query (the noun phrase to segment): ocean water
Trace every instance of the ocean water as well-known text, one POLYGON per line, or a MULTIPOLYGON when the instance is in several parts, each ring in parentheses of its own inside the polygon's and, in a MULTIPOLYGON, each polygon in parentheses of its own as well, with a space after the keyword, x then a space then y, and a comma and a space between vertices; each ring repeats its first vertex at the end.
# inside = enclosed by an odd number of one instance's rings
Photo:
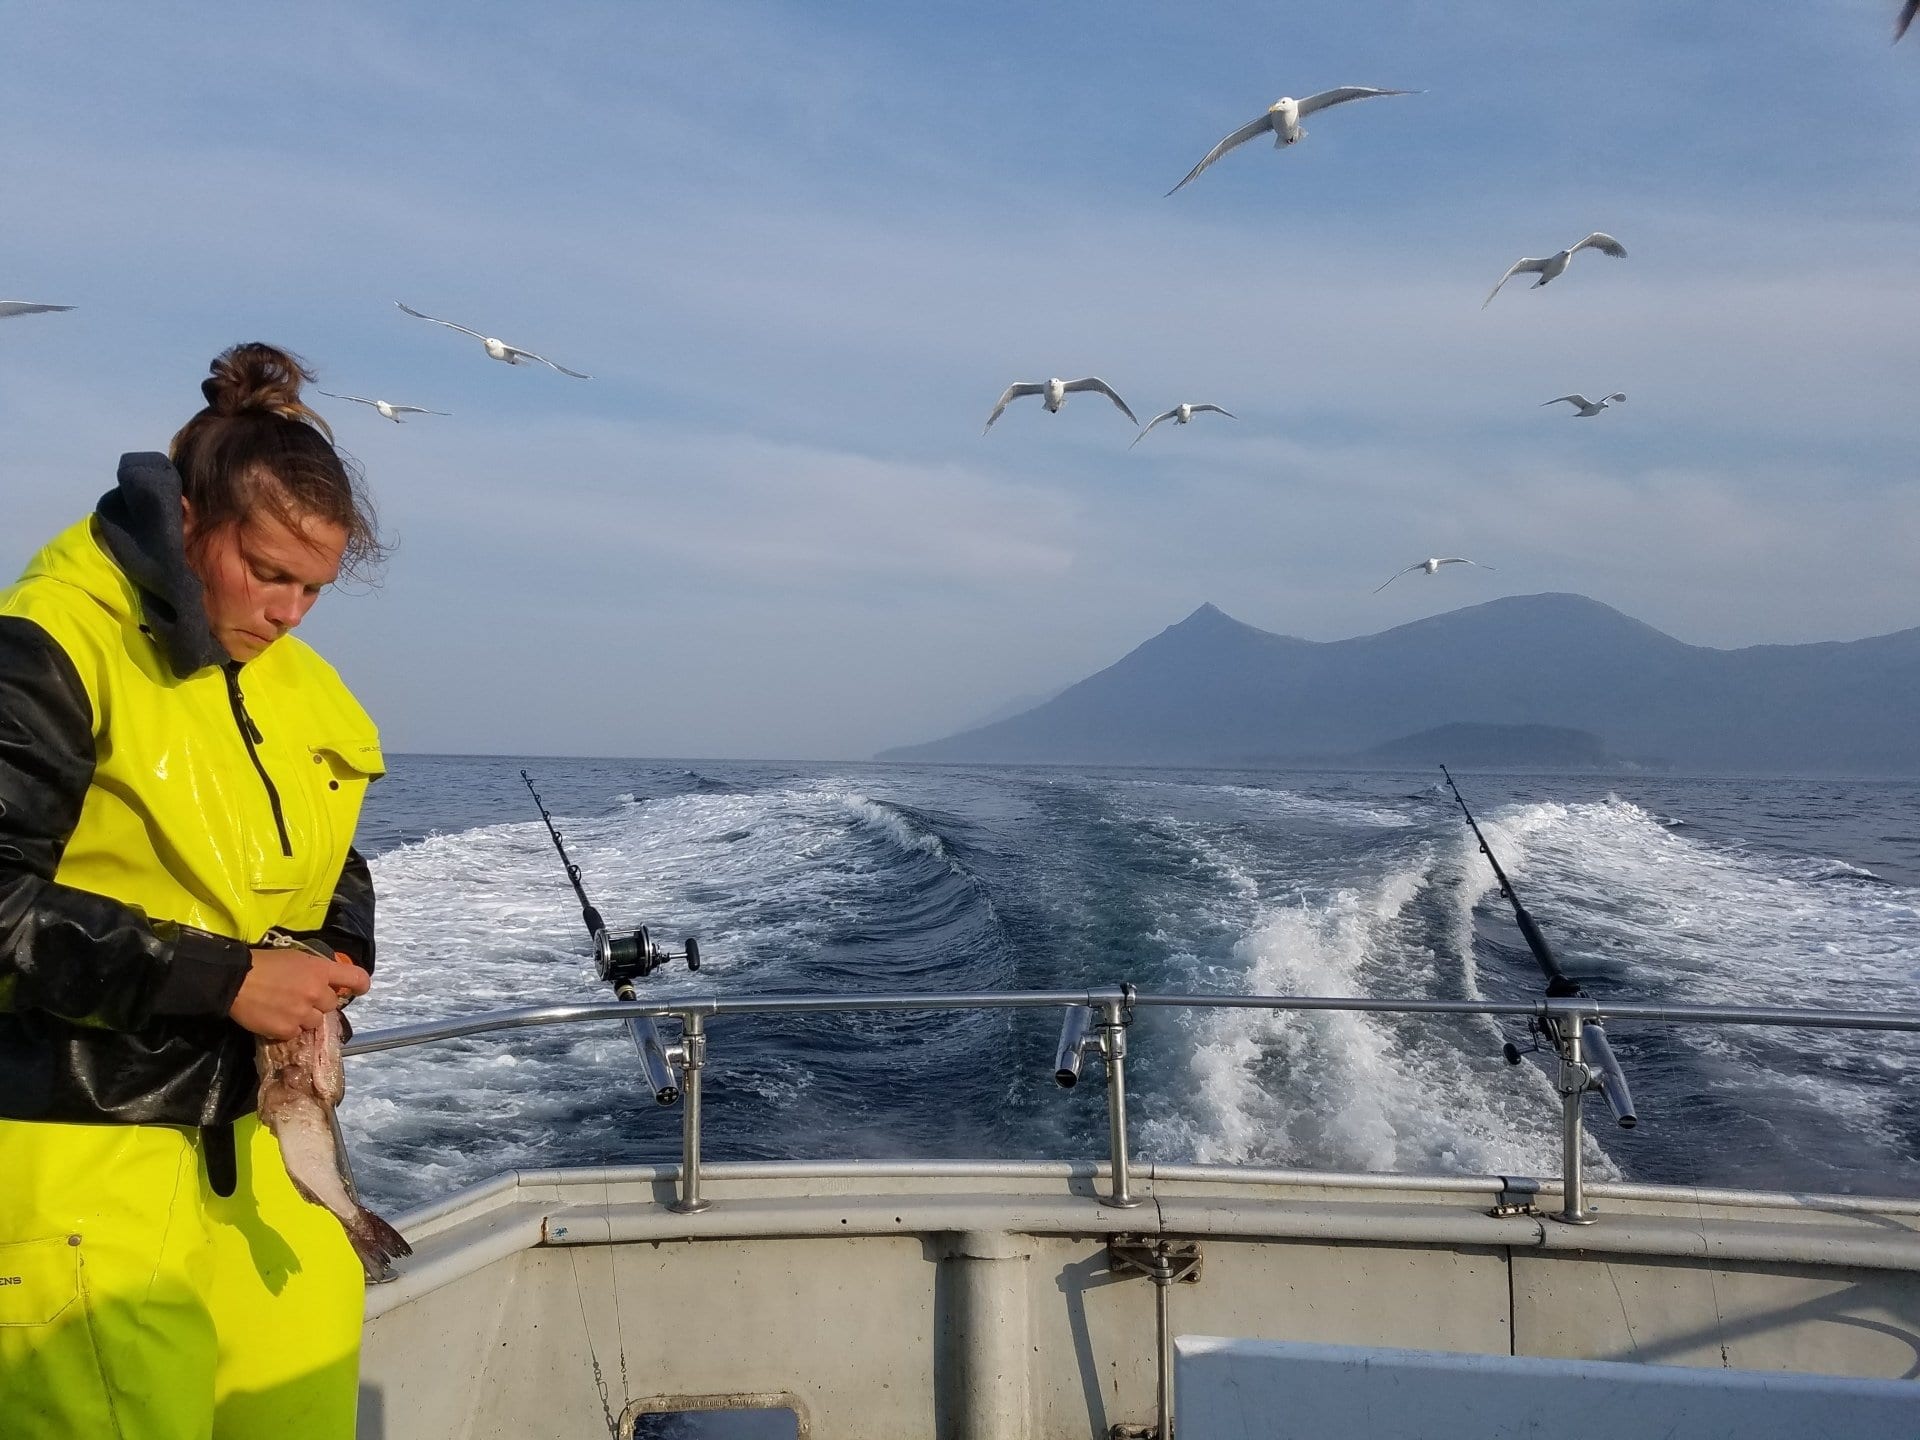
MULTIPOLYGON (((1131 981, 1142 989, 1511 999, 1537 996, 1542 982, 1451 799, 1425 774, 817 765, 400 756, 370 796, 361 835, 379 887, 380 973, 353 1016, 361 1029, 499 1007, 602 996, 573 893, 518 772, 529 767, 609 923, 701 938, 703 970, 657 972, 647 993, 1071 988, 1131 981)), ((1920 783, 1472 773, 1459 777, 1493 846, 1566 967, 1596 995, 1661 1001, 1920 1009, 1920 783)), ((1557 1174, 1557 1109, 1543 1054, 1509 1068, 1500 1042, 1525 1036, 1490 1019, 1141 1011, 1129 1041, 1136 1154, 1151 1159, 1398 1170, 1557 1174)), ((1057 1012, 726 1018, 710 1026, 705 1152, 713 1159, 1101 1157, 1106 1149, 1100 1086, 1062 1092, 1050 1080, 1057 1012)), ((1920 1196, 1920 1037, 1615 1023, 1608 1030, 1634 1087, 1642 1125, 1622 1132, 1591 1102, 1592 1159, 1600 1173, 1656 1181, 1920 1196)), ((502 1034, 353 1060, 345 1110, 363 1190, 388 1208, 414 1204, 507 1167, 669 1160, 678 1155, 680 1112, 652 1104, 621 1026, 502 1034)))

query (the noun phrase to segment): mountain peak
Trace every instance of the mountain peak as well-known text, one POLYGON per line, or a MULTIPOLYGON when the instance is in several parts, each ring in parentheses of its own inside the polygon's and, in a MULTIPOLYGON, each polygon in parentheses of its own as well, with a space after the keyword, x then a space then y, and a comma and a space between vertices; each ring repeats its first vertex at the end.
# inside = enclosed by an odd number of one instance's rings
POLYGON ((1213 603, 1209 601, 1204 602, 1186 617, 1172 628, 1178 628, 1223 622, 1234 624, 1240 624, 1213 603))
POLYGON ((1231 616, 1211 602, 1204 602, 1186 617, 1162 631, 1160 638, 1173 637, 1183 640, 1190 640, 1199 637, 1261 637, 1267 641, 1293 639, 1267 631, 1231 616))

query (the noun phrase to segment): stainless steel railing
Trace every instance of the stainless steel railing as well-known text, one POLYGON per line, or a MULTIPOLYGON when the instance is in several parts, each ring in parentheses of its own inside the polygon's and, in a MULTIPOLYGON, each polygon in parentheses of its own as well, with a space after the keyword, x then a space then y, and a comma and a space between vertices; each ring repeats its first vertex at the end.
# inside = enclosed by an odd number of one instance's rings
POLYGON ((612 1001, 522 1007, 361 1032, 345 1049, 352 1056, 511 1030, 614 1020, 627 1024, 658 1102, 683 1104, 682 1155, 676 1210, 690 1214, 710 1207, 701 1193, 702 1089, 711 1018, 745 1015, 1063 1008, 1067 1013, 1055 1059, 1055 1081, 1072 1086, 1086 1057, 1100 1056, 1105 1072, 1111 1178, 1103 1203, 1124 1209, 1142 1203, 1132 1190, 1129 1164, 1126 1067, 1127 1033, 1137 1008, 1231 1009, 1525 1017, 1539 1025, 1560 1056, 1556 1087, 1562 1105, 1562 1208, 1554 1218, 1573 1224, 1591 1224, 1595 1218, 1586 1205, 1580 1146, 1583 1097, 1602 1086, 1592 1054, 1607 1043, 1600 1023, 1608 1019, 1688 1024, 1920 1032, 1920 1012, 1673 1005, 1576 997, 1520 1002, 1305 996, 1145 993, 1123 986, 1079 991, 714 995, 681 996, 653 1003, 612 1001), (656 1028, 661 1019, 678 1022, 679 1039, 667 1044, 656 1028))

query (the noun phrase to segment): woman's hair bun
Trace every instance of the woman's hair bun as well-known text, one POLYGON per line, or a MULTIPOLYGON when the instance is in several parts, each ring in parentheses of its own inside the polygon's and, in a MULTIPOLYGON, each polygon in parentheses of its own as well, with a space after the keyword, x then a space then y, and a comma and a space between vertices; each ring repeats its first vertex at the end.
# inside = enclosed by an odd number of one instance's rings
POLYGON ((200 385, 210 411, 220 417, 235 417, 252 413, 267 413, 313 426, 330 437, 330 427, 299 398, 302 384, 315 378, 299 358, 284 350, 259 342, 246 342, 231 347, 212 360, 209 377, 200 385))

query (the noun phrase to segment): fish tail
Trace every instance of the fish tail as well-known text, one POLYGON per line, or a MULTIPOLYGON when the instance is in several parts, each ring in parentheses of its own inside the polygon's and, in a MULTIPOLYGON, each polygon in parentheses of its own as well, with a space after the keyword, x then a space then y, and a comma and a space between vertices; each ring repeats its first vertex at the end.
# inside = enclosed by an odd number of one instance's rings
POLYGON ((349 1238, 361 1261, 369 1283, 378 1283, 391 1277, 390 1261, 413 1254, 411 1245, 386 1220, 364 1207, 359 1207, 353 1217, 343 1222, 349 1238))

